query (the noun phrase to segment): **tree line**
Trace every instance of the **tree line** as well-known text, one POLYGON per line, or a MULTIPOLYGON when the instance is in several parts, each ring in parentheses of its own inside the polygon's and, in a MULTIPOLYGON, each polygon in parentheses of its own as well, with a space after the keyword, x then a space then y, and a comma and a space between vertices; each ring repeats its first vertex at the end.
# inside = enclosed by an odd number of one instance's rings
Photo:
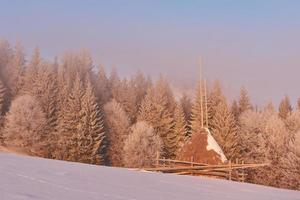
POLYGON ((49 158, 87 163, 125 167, 142 167, 151 166, 158 151, 161 156, 175 159, 183 144, 188 141, 191 135, 201 130, 201 124, 207 124, 213 135, 229 159, 233 160, 237 158, 252 163, 265 162, 271 164, 267 167, 248 171, 248 182, 293 189, 300 189, 300 99, 297 106, 293 108, 287 95, 281 102, 277 110, 271 102, 260 110, 252 104, 246 89, 242 86, 238 100, 229 101, 223 93, 221 83, 217 80, 207 88, 207 107, 201 105, 205 89, 199 85, 192 97, 185 94, 176 99, 167 80, 162 76, 155 81, 139 72, 129 78, 120 78, 115 68, 108 75, 102 66, 95 65, 88 51, 84 50, 74 53, 67 53, 51 62, 40 57, 40 51, 37 47, 28 61, 20 42, 13 46, 3 39, 0 43, 0 107, 1 119, 0 144, 8 148, 20 150, 29 154, 49 158), (203 113, 208 113, 208 117, 203 117, 203 113))

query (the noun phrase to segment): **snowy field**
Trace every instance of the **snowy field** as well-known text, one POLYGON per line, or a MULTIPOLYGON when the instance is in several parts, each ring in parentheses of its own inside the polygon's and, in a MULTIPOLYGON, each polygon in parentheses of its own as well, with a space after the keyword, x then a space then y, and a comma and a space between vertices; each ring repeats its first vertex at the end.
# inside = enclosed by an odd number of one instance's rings
POLYGON ((132 170, 108 167, 97 166, 29 157, 16 155, 5 153, 0 153, 0 200, 7 200, 91 200, 156 200, 160 199, 169 200, 213 200, 217 199, 228 200, 240 200, 253 199, 260 200, 264 199, 273 200, 279 199, 286 200, 300 199, 300 192, 272 188, 249 184, 238 183, 224 180, 220 180, 188 176, 182 176, 145 172, 137 172, 132 170))

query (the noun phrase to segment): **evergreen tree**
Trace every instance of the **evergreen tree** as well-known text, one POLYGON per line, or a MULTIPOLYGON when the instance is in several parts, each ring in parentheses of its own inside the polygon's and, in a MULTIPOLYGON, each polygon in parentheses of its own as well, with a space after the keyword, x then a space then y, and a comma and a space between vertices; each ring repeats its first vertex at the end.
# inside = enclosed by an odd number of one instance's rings
POLYGON ((41 62, 40 53, 40 51, 38 47, 36 47, 29 63, 26 67, 24 78, 24 83, 22 93, 30 94, 30 91, 32 91, 32 87, 34 84, 36 77, 37 79, 38 74, 39 66, 41 62))
POLYGON ((212 133, 214 137, 225 153, 226 156, 230 159, 237 158, 239 155, 238 142, 237 127, 236 122, 233 115, 227 105, 225 98, 217 105, 216 110, 214 117, 212 121, 212 133))
POLYGON ((245 87, 242 87, 240 91, 239 106, 239 112, 240 114, 246 111, 246 110, 253 109, 253 106, 251 104, 250 99, 248 95, 248 93, 245 87))
POLYGON ((188 136, 187 124, 186 121, 184 112, 182 107, 181 104, 178 103, 176 106, 174 114, 174 126, 173 131, 177 141, 175 146, 176 148, 174 152, 177 153, 178 150, 182 147, 186 140, 188 136))
POLYGON ((195 99, 192 106, 191 113, 191 119, 190 123, 191 133, 192 134, 196 133, 200 131, 202 127, 201 128, 202 123, 203 125, 205 124, 204 121, 205 117, 204 116, 204 112, 203 96, 202 87, 201 89, 200 87, 200 85, 196 91, 196 94, 195 99), (202 101, 201 99, 202 97, 202 101))
POLYGON ((148 90, 152 85, 151 79, 150 78, 146 79, 143 74, 139 71, 138 71, 136 75, 132 78, 131 83, 133 85, 136 97, 136 107, 139 108, 141 104, 141 103, 145 96, 148 90))
POLYGON ((82 101, 82 105, 81 114, 82 118, 80 124, 79 131, 80 135, 78 139, 79 141, 79 145, 80 149, 79 150, 81 154, 79 159, 79 161, 88 163, 99 164, 103 164, 105 160, 105 136, 103 122, 102 118, 101 111, 96 101, 91 83, 87 80, 86 89, 82 101))
POLYGON ((162 138, 163 144, 163 151, 162 153, 164 157, 169 157, 175 153, 172 152, 174 144, 176 141, 169 135, 172 134, 173 121, 172 114, 169 110, 168 98, 166 93, 160 84, 153 87, 149 88, 147 94, 142 102, 138 118, 139 121, 145 121, 149 123, 154 129, 157 134, 162 138))
POLYGON ((289 97, 287 96, 285 96, 283 100, 280 102, 279 107, 279 116, 281 119, 285 119, 290 115, 292 111, 292 107, 290 103, 289 97))
POLYGON ((111 97, 111 94, 109 86, 109 81, 104 70, 103 66, 100 65, 99 70, 97 75, 96 88, 96 94, 99 100, 100 105, 103 105, 108 102, 111 97))
POLYGON ((297 103, 297 109, 300 110, 300 98, 298 98, 297 103))
POLYGON ((233 115, 236 121, 238 121, 239 115, 239 108, 238 104, 236 100, 233 100, 231 107, 231 112, 233 115))
POLYGON ((5 105, 5 101, 6 89, 3 84, 1 80, 0 81, 0 116, 4 115, 3 114, 4 107, 5 105))
POLYGON ((24 79, 25 59, 25 54, 24 54, 22 45, 18 42, 15 47, 14 51, 13 56, 10 62, 10 68, 8 74, 9 78, 9 82, 8 84, 11 96, 14 97, 17 95, 23 86, 24 79))
POLYGON ((184 92, 180 100, 180 103, 182 107, 184 113, 185 119, 187 122, 190 121, 191 116, 192 104, 191 100, 184 92))
POLYGON ((128 137, 130 122, 129 124, 129 119, 126 113, 122 107, 116 100, 112 99, 112 100, 104 105, 105 122, 107 135, 108 144, 107 153, 109 161, 112 166, 122 166, 124 165, 123 156, 123 151, 125 139, 128 137))
POLYGON ((60 132, 58 137, 59 143, 58 147, 61 147, 58 152, 57 156, 61 159, 73 161, 79 161, 80 157, 79 137, 81 133, 79 128, 82 126, 81 121, 83 117, 82 106, 82 101, 84 94, 84 89, 82 81, 78 74, 75 79, 73 87, 70 93, 66 102, 66 106, 64 107, 62 115, 60 117, 60 125, 59 130, 60 132))

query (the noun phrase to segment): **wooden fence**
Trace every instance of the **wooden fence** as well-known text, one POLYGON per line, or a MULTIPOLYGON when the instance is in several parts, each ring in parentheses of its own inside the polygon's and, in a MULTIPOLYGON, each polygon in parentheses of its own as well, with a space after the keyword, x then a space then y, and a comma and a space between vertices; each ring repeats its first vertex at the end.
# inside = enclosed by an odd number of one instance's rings
POLYGON ((154 167, 150 168, 146 168, 143 170, 152 171, 167 173, 171 173, 181 175, 185 175, 206 176, 213 177, 231 180, 244 182, 246 178, 247 174, 246 175, 245 169, 252 168, 263 167, 269 165, 265 163, 261 164, 247 164, 243 162, 239 162, 237 159, 233 164, 230 160, 228 163, 224 164, 213 165, 202 163, 193 162, 193 158, 191 158, 191 161, 184 161, 168 159, 164 159, 157 158, 155 162, 154 167))

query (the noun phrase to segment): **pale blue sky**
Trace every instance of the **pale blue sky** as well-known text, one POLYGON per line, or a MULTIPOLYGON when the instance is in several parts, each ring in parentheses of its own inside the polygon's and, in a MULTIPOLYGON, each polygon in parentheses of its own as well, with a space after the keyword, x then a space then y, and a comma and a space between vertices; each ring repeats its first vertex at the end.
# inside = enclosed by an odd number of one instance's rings
POLYGON ((245 85, 255 102, 261 105, 273 98, 276 103, 286 94, 290 96, 294 103, 300 94, 298 89, 300 72, 300 1, 294 0, 253 0, 243 1, 223 0, 191 1, 163 0, 159 1, 153 0, 146 1, 138 0, 101 1, 91 0, 0 0, 0 37, 8 40, 13 43, 20 39, 29 53, 36 44, 41 48, 43 56, 50 58, 69 50, 84 48, 90 49, 97 63, 102 62, 108 69, 115 64, 121 75, 132 74, 138 69, 155 76, 160 73, 166 74, 176 85, 195 86, 198 73, 197 64, 199 56, 202 56, 206 76, 211 80, 218 78, 223 82, 230 97, 235 97, 241 85, 245 85))

